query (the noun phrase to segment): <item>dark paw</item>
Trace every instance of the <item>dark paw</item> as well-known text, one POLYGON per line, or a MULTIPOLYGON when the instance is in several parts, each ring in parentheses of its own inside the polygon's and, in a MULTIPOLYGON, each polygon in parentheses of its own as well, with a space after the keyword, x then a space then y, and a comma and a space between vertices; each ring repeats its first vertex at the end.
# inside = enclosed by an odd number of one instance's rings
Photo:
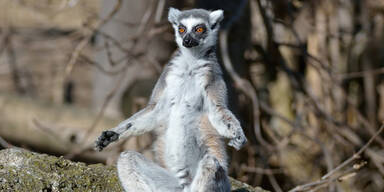
POLYGON ((101 135, 97 140, 95 144, 95 146, 96 150, 100 151, 104 148, 111 143, 115 141, 119 138, 119 134, 115 132, 111 131, 103 131, 101 135))

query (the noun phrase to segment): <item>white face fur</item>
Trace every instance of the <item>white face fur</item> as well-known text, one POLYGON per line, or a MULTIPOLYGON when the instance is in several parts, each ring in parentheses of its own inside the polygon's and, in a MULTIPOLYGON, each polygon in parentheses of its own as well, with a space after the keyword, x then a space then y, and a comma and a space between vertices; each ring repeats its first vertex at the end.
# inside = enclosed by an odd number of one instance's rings
POLYGON ((194 9, 186 11, 181 11, 170 7, 168 19, 172 24, 175 31, 175 35, 176 41, 181 50, 203 50, 212 46, 216 44, 218 30, 220 21, 223 19, 223 11, 221 10, 212 11, 212 12, 200 9, 194 9), (202 28, 199 30, 197 29, 202 28))

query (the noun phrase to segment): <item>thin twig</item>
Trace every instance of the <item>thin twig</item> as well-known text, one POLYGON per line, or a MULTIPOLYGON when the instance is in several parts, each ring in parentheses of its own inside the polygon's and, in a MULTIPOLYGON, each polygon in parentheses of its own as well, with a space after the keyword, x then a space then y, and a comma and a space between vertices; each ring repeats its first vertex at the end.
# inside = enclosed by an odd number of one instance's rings
MULTIPOLYGON (((358 121, 362 123, 367 129, 372 136, 374 135, 376 130, 374 128, 369 122, 354 105, 353 101, 351 99, 345 91, 342 86, 340 82, 340 78, 335 76, 329 66, 325 64, 318 58, 310 54, 306 49, 301 42, 300 38, 297 31, 292 25, 293 24, 288 24, 281 22, 282 23, 291 30, 294 35, 299 46, 292 44, 285 44, 283 43, 279 45, 288 46, 293 48, 297 48, 301 49, 304 55, 315 62, 307 62, 311 65, 321 74, 320 68, 326 71, 329 77, 330 85, 332 85, 339 89, 346 99, 347 103, 354 107, 354 111, 356 112, 358 121)), ((331 122, 336 125, 341 125, 352 128, 346 124, 336 121, 333 116, 325 112, 318 104, 317 100, 307 86, 304 90, 309 97, 319 113, 319 115, 323 116, 326 120, 331 122)), ((378 143, 382 146, 384 146, 384 140, 379 136, 375 138, 378 143)), ((357 76, 367 74, 367 71, 363 72, 352 73, 351 76, 357 76)), ((379 70, 373 75, 381 74, 383 71, 379 70)))
MULTIPOLYGON (((38 119, 34 118, 32 121, 35 126, 35 127, 48 134, 49 136, 57 141, 60 140, 60 143, 64 145, 68 145, 70 143, 64 139, 60 134, 52 130, 49 126, 43 125, 38 119)), ((56 129, 59 130, 61 129, 56 129)))
POLYGON ((369 141, 356 153, 348 159, 338 166, 328 173, 321 178, 324 179, 325 179, 329 177, 335 173, 337 171, 343 168, 351 162, 359 158, 360 158, 361 154, 364 152, 380 133, 382 132, 384 128, 384 123, 376 133, 375 135, 371 137, 369 141))
POLYGON ((10 148, 13 146, 10 144, 0 136, 0 146, 3 148, 10 148))
MULTIPOLYGON (((110 75, 112 76, 117 75, 122 72, 125 67, 126 66, 123 66, 117 69, 112 70, 108 70, 103 67, 102 64, 99 63, 93 60, 87 56, 82 54, 79 59, 83 60, 86 63, 92 66, 93 66, 100 71, 105 74, 110 75)), ((124 57, 120 60, 122 61, 115 61, 116 64, 120 63, 120 62, 125 60, 129 58, 128 57, 124 57)))
POLYGON ((153 8, 153 0, 150 0, 152 1, 148 4, 150 5, 145 12, 143 17, 142 18, 140 22, 140 26, 139 24, 137 32, 136 34, 138 35, 142 35, 143 31, 144 33, 145 28, 147 25, 148 24, 153 12, 152 10, 153 8))
POLYGON ((384 67, 382 67, 380 68, 374 69, 366 71, 353 72, 342 74, 338 74, 337 77, 338 78, 341 80, 346 80, 356 78, 361 78, 366 75, 372 75, 374 76, 384 74, 384 67))
MULTIPOLYGON (((384 124, 383 124, 373 137, 372 136, 368 142, 356 153, 342 163, 338 166, 323 176, 320 180, 295 187, 295 188, 290 190, 289 192, 293 192, 306 190, 310 187, 321 185, 330 182, 332 178, 330 177, 334 175, 349 164, 355 160, 360 158, 361 155, 369 146, 375 139, 384 129, 384 124)), ((357 166, 359 167, 353 167, 355 170, 360 168, 362 166, 357 166)), ((337 178, 341 178, 341 176, 337 177, 337 178)))
POLYGON ((365 164, 366 166, 366 162, 361 163, 363 164, 357 164, 343 172, 339 174, 335 177, 331 177, 327 179, 323 180, 320 180, 295 187, 295 188, 289 191, 290 192, 307 191, 314 192, 322 188, 326 187, 332 183, 333 183, 337 181, 341 182, 356 175, 356 171, 363 167, 365 164))
MULTIPOLYGON (((86 131, 82 140, 83 142, 79 145, 82 146, 87 141, 92 132, 100 121, 103 116, 105 111, 111 100, 116 93, 117 92, 126 76, 126 71, 128 68, 126 64, 125 67, 120 77, 115 85, 106 97, 100 110, 92 124, 86 131)), ((70 153, 64 156, 67 157, 65 158, 71 159, 76 156, 88 150, 89 150, 90 146, 87 146, 82 148, 76 149, 70 153)))
POLYGON ((271 145, 266 141, 265 141, 261 134, 260 123, 260 114, 258 98, 256 93, 253 87, 250 82, 240 77, 233 68, 229 55, 227 41, 228 37, 227 30, 222 30, 220 33, 219 37, 220 41, 220 50, 222 55, 223 61, 224 66, 226 70, 235 83, 238 88, 248 97, 251 99, 253 108, 254 129, 257 138, 262 145, 270 149, 274 147, 271 145))
POLYGON ((155 17, 155 23, 160 23, 162 15, 163 15, 164 10, 166 2, 165 0, 159 0, 157 5, 155 17))
POLYGON ((271 174, 283 174, 285 173, 283 169, 268 169, 257 167, 253 167, 242 165, 241 168, 242 171, 251 173, 264 174, 266 175, 271 174))
POLYGON ((270 180, 270 182, 272 186, 276 192, 281 192, 283 191, 277 181, 274 175, 273 174, 269 174, 267 175, 269 182, 270 180))
POLYGON ((75 48, 73 53, 72 54, 70 59, 65 68, 65 72, 63 78, 63 79, 65 83, 72 71, 74 66, 82 51, 88 44, 92 37, 95 32, 110 20, 114 17, 113 16, 117 14, 117 13, 120 9, 122 4, 122 0, 118 0, 115 5, 113 10, 110 12, 106 18, 99 21, 95 26, 93 30, 89 30, 85 36, 85 37, 75 48))
POLYGON ((17 65, 15 51, 12 43, 12 39, 13 31, 11 28, 7 27, 6 26, 5 31, 2 40, 2 45, 0 48, 0 56, 3 51, 6 51, 9 67, 11 71, 11 75, 15 88, 19 94, 25 94, 27 91, 25 86, 23 86, 21 75, 21 71, 20 71, 18 66, 17 65))

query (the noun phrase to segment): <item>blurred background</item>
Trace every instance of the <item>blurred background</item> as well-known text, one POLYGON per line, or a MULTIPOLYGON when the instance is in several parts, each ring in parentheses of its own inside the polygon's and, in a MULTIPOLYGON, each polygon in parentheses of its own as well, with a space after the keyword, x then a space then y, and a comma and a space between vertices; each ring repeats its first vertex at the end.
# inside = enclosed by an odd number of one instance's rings
POLYGON ((151 145, 155 135, 149 134, 131 138, 112 145, 102 152, 93 152, 93 142, 102 131, 116 126, 119 122, 145 106, 152 89, 163 67, 169 60, 176 49, 172 27, 167 21, 168 8, 172 6, 180 9, 201 8, 212 10, 223 9, 226 14, 220 32, 218 52, 229 90, 229 104, 231 109, 241 121, 249 142, 242 150, 238 151, 228 148, 231 162, 229 172, 231 176, 249 184, 273 191, 287 191, 298 186, 294 191, 358 191, 375 192, 384 191, 384 134, 377 134, 384 117, 384 0, 169 0, 0 0, 0 149, 16 146, 39 152, 60 155, 75 161, 114 164, 120 152, 124 150, 137 150, 149 158, 153 157, 151 145), (337 166, 348 160, 342 167, 337 166))

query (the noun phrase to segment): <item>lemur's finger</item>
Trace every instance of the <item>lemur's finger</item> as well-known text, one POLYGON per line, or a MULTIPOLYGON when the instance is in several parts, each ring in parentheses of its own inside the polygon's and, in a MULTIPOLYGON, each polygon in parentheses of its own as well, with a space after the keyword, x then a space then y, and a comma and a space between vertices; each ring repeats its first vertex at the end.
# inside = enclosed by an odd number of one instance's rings
POLYGON ((100 151, 102 151, 104 147, 102 146, 101 145, 100 140, 97 140, 95 143, 95 150, 100 151))
POLYGON ((110 137, 111 141, 114 141, 118 139, 118 134, 114 134, 116 135, 113 135, 110 137))
POLYGON ((104 147, 108 145, 110 142, 111 141, 104 141, 102 144, 104 147))
POLYGON ((119 134, 113 131, 105 131, 106 133, 105 132, 106 138, 107 140, 111 142, 116 141, 118 139, 119 135, 119 134))
POLYGON ((237 151, 241 149, 240 148, 232 139, 228 144, 229 146, 234 147, 237 151))
POLYGON ((96 145, 95 150, 99 151, 99 152, 103 150, 103 147, 99 146, 97 146, 96 145))
POLYGON ((96 142, 96 146, 95 148, 99 151, 100 151, 111 143, 115 141, 119 138, 119 134, 113 131, 103 131, 101 135, 96 142))
POLYGON ((247 142, 247 140, 245 136, 239 136, 236 138, 236 142, 240 144, 241 147, 245 145, 247 142))
POLYGON ((228 145, 233 147, 237 150, 240 150, 247 142, 247 141, 246 137, 239 136, 235 138, 230 140, 230 143, 229 141, 228 145))

